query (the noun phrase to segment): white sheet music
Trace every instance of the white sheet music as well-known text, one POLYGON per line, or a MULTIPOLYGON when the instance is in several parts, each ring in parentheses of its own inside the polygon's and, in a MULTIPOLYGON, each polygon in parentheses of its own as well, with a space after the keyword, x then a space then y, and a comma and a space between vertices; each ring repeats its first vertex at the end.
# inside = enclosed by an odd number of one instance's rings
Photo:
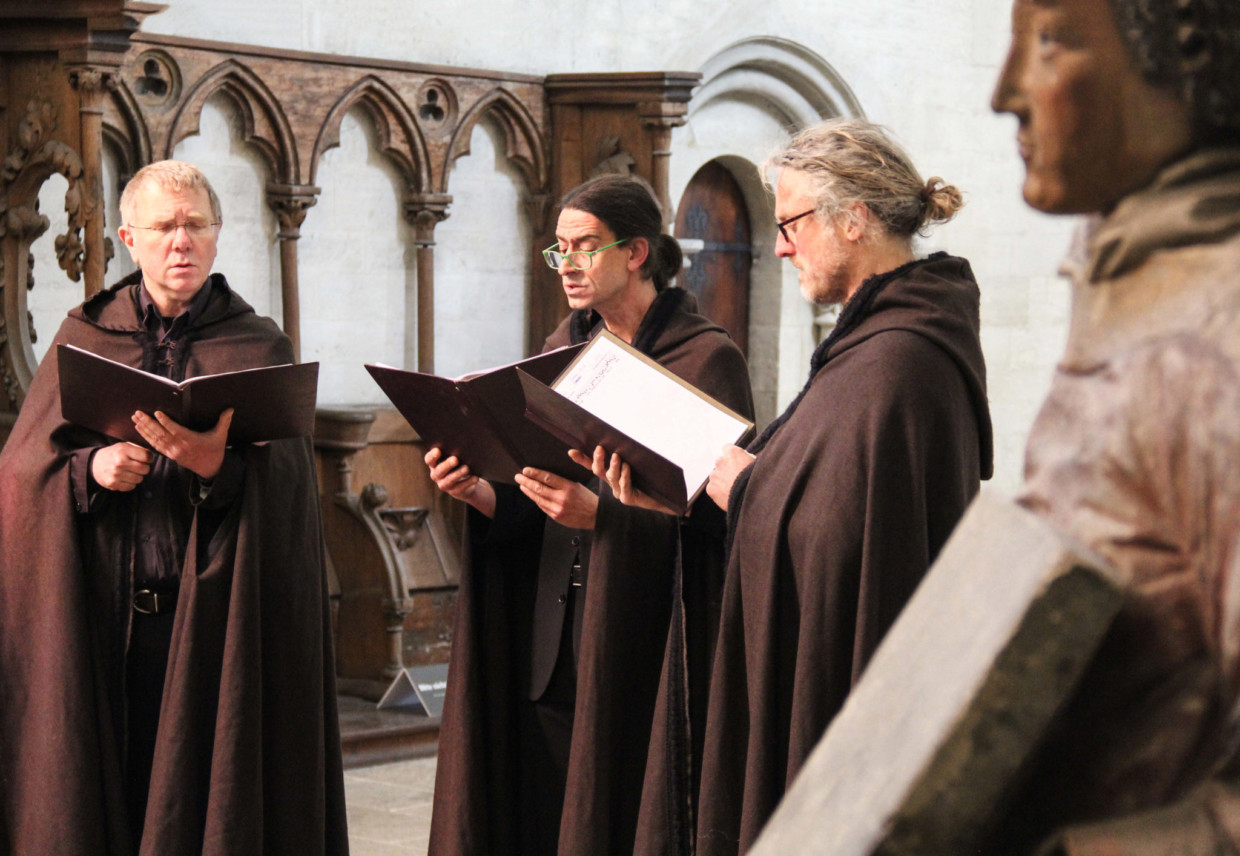
MULTIPOLYGON (((684 473, 687 496, 692 497, 705 483, 723 448, 738 441, 749 428, 749 423, 683 382, 670 376, 623 347, 613 337, 597 336, 552 388, 594 415, 681 467, 684 473)), ((594 450, 581 450, 590 455, 594 450)))

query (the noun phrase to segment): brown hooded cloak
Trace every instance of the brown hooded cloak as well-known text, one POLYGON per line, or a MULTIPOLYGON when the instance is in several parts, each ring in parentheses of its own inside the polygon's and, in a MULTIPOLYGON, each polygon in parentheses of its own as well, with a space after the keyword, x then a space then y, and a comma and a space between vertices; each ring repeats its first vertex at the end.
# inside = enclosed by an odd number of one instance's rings
MULTIPOLYGON (((130 841, 123 793, 125 648, 131 614, 132 505, 128 494, 110 494, 97 512, 77 514, 67 464, 73 450, 111 441, 61 420, 56 345, 67 342, 131 366, 151 370, 151 348, 143 350, 135 274, 69 313, 37 373, 0 462, 0 853, 110 856, 182 854, 340 854, 348 851, 323 546, 310 441, 301 438, 235 448, 244 458, 244 483, 230 507, 208 516, 197 513, 191 528, 175 614, 143 841, 130 841)), ((213 275, 203 287, 213 289, 209 302, 182 339, 186 377, 292 362, 290 340, 213 275)))
MULTIPOLYGON (((560 854, 633 853, 640 812, 648 836, 667 828, 663 809, 684 795, 665 792, 667 767, 689 763, 689 689, 704 685, 722 581, 723 514, 703 495, 685 519, 622 505, 603 486, 592 542, 580 631, 575 710, 558 846, 560 854)), ((532 784, 522 779, 524 747, 517 724, 519 707, 530 703, 536 644, 535 599, 545 538, 561 539, 534 505, 510 491, 498 491, 501 500, 494 522, 471 516, 471 553, 459 593, 448 691, 441 733, 430 849, 434 854, 513 854, 522 852, 520 829, 532 784)), ((693 298, 677 287, 661 291, 638 330, 635 345, 668 369, 749 418, 753 414, 745 359, 722 329, 693 312, 693 298)), ((547 340, 547 349, 588 339, 603 327, 597 314, 577 312, 547 340)))
POLYGON ((757 460, 737 478, 729 501, 730 549, 720 629, 710 692, 697 836, 699 854, 735 854, 748 849, 861 673, 881 639, 921 579, 992 466, 991 432, 979 331, 979 292, 967 261, 940 253, 867 280, 847 305, 836 328, 813 355, 810 380, 796 401, 750 447, 757 460))

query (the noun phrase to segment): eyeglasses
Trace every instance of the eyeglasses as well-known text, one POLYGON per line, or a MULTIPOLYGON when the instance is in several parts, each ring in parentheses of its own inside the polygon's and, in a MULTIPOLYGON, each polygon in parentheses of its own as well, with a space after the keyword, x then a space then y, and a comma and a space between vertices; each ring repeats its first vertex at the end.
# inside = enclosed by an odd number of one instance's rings
POLYGON ((183 223, 171 222, 149 226, 138 226, 129 224, 129 228, 142 230, 155 233, 161 238, 165 239, 173 235, 178 228, 184 228, 189 237, 196 239, 208 236, 215 227, 219 226, 221 222, 211 222, 200 219, 192 218, 183 223))
POLYGON ((580 271, 591 269, 594 255, 612 247, 625 243, 629 239, 623 239, 591 251, 574 251, 566 253, 559 251, 557 243, 541 252, 549 267, 558 271, 566 261, 571 268, 580 271))
POLYGON ((786 242, 791 243, 792 239, 787 230, 786 227, 794 222, 814 213, 816 209, 811 209, 802 213, 778 222, 776 224, 779 231, 786 242))

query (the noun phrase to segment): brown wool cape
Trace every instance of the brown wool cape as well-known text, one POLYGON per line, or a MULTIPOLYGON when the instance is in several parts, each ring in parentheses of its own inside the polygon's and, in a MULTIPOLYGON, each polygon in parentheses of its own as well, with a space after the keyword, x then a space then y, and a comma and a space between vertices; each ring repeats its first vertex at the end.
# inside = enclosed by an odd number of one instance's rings
POLYGON ((979 330, 979 292, 967 261, 940 253, 867 280, 845 308, 836 329, 813 355, 810 380, 796 401, 750 448, 757 460, 738 478, 729 501, 730 551, 710 695, 697 831, 698 854, 735 854, 747 850, 840 706, 881 639, 913 591, 992 466, 991 433, 979 330))
MULTIPOLYGON (((208 524, 196 516, 182 569, 143 841, 130 842, 122 789, 124 649, 130 615, 130 564, 122 559, 84 564, 82 557, 109 546, 115 557, 132 555, 124 543, 133 515, 124 494, 109 495, 101 510, 78 516, 69 481, 68 454, 79 447, 107 444, 106 438, 65 423, 60 416, 56 344, 70 343, 134 367, 144 367, 134 275, 69 312, 35 377, 16 425, 0 456, 0 854, 115 856, 169 854, 344 854, 348 850, 323 545, 312 454, 308 438, 237 447, 244 457, 244 484, 233 505, 208 524), (82 549, 91 538, 98 549, 82 549)), ((187 350, 186 377, 293 361, 290 342, 271 321, 258 315, 215 274, 204 287, 215 289, 205 309, 177 346, 187 350)))
MULTIPOLYGON (((690 711, 704 715, 706 683, 722 585, 724 518, 705 495, 683 519, 621 505, 603 485, 590 556, 578 662, 576 702, 565 799, 558 843, 560 854, 656 853, 651 842, 666 842, 676 820, 684 821, 691 752, 690 711)), ((525 526, 525 537, 495 546, 474 536, 458 600, 448 692, 441 731, 430 848, 433 854, 520 854, 521 766, 523 751, 515 724, 518 705, 529 704, 532 621, 543 525, 525 526)), ((634 344, 665 367, 751 419, 752 405, 747 368, 740 351, 723 330, 694 312, 695 299, 677 287, 662 290, 640 326, 634 344)), ((545 343, 549 349, 594 336, 603 326, 596 313, 576 312, 545 343)))

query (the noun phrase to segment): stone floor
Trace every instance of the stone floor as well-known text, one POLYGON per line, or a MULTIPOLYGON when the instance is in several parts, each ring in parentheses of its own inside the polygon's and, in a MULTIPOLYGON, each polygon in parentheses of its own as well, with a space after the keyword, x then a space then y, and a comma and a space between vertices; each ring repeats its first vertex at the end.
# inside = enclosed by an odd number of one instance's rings
POLYGON ((345 784, 351 856, 423 856, 427 853, 436 757, 424 758, 345 770, 345 784))

